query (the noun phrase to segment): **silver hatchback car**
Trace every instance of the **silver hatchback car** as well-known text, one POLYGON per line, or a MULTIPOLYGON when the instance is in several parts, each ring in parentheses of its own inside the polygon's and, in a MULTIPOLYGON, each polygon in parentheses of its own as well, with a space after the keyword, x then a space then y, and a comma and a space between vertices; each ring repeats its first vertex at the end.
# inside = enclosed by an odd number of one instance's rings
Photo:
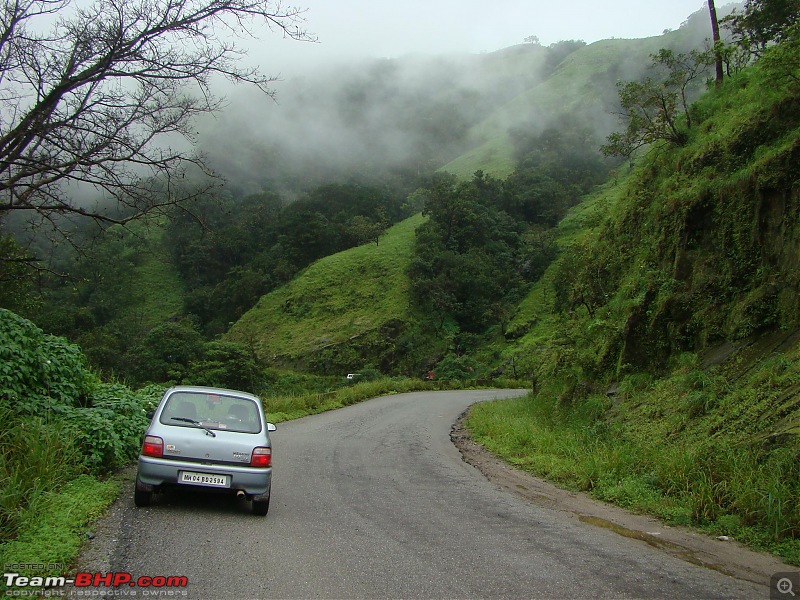
POLYGON ((261 403, 256 396, 244 392, 215 388, 191 386, 177 386, 167 390, 151 417, 151 422, 145 434, 139 457, 134 496, 136 506, 149 506, 153 493, 168 487, 179 487, 201 491, 229 493, 252 501, 252 512, 257 515, 266 515, 269 509, 272 469, 272 450, 269 433, 277 428, 266 421, 261 403))

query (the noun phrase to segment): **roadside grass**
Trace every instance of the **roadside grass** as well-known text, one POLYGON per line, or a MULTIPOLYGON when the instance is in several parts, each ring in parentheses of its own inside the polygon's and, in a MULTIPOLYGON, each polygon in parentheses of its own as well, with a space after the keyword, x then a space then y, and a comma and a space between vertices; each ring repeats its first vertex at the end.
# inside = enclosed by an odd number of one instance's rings
POLYGON ((46 508, 50 491, 59 487, 81 473, 81 460, 76 448, 74 439, 60 421, 49 422, 41 417, 30 417, 22 421, 16 421, 14 413, 4 407, 0 407, 0 418, 5 423, 14 423, 14 427, 9 427, 0 433, 0 483, 0 542, 13 537, 24 525, 28 512, 38 512, 46 508))
MULTIPOLYGON (((14 572, 26 577, 66 575, 79 551, 91 523, 103 513, 119 494, 120 486, 116 479, 112 478, 101 481, 89 475, 81 475, 57 489, 42 493, 38 502, 22 512, 16 538, 0 543, 0 562, 4 567, 5 572, 14 572), (21 565, 39 566, 39 568, 28 568, 21 565)), ((0 589, 6 589, 4 581, 0 589)))
MULTIPOLYGON (((756 549, 770 551, 791 564, 800 566, 800 468, 796 435, 783 434, 794 422, 769 416, 784 397, 783 387, 775 388, 775 360, 787 366, 782 378, 793 382, 800 371, 798 361, 781 361, 773 357, 750 367, 743 388, 734 390, 728 385, 732 372, 717 371, 711 376, 690 368, 676 371, 671 377, 620 386, 621 399, 595 395, 566 403, 543 391, 537 395, 473 405, 466 424, 476 441, 511 464, 563 486, 638 512, 656 515, 668 524, 694 527, 713 535, 728 535, 756 549), (698 407, 692 388, 705 385, 705 398, 698 407), (776 435, 753 435, 768 423, 767 429, 776 435)), ((776 412, 783 415, 784 406, 776 412)))

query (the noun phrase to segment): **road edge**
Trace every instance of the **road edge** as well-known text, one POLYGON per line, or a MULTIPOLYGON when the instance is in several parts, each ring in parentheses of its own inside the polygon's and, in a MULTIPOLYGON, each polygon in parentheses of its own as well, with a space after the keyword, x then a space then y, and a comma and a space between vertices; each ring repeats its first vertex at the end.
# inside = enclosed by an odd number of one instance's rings
POLYGON ((771 576, 777 573, 797 571, 796 567, 784 563, 772 554, 756 551, 732 539, 722 541, 688 528, 669 526, 652 516, 631 513, 622 508, 591 498, 588 494, 568 491, 511 465, 489 451, 474 440, 464 424, 469 410, 462 413, 452 427, 450 437, 465 462, 477 469, 490 481, 533 504, 562 512, 583 523, 607 529, 625 537, 640 541, 687 562, 713 570, 734 578, 769 587, 771 576))

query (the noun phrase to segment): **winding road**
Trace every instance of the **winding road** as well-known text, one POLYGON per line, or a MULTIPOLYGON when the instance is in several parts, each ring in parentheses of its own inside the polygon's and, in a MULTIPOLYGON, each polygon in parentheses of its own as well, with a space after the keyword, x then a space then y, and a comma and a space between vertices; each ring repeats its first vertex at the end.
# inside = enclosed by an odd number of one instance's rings
POLYGON ((521 394, 512 390, 482 390, 391 395, 330 412, 281 424, 272 436, 275 454, 272 505, 267 518, 251 516, 245 502, 211 496, 163 495, 147 509, 134 509, 131 497, 122 500, 118 509, 118 534, 114 537, 106 568, 135 576, 185 575, 190 585, 177 596, 200 599, 353 598, 769 598, 768 588, 691 564, 634 539, 569 518, 561 511, 533 504, 487 480, 478 470, 464 462, 448 434, 461 413, 473 402, 521 394))

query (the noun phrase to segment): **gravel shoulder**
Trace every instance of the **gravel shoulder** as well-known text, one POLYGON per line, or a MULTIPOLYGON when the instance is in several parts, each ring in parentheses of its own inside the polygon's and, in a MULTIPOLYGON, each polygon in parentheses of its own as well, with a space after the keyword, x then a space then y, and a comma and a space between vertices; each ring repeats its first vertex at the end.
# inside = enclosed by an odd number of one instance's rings
POLYGON ((628 538, 640 540, 657 549, 695 565, 702 566, 735 578, 767 586, 772 575, 779 572, 797 571, 796 567, 786 564, 771 554, 755 551, 732 539, 723 541, 686 528, 669 526, 654 517, 632 513, 619 507, 596 500, 586 494, 567 491, 517 468, 502 460, 474 441, 463 424, 465 412, 451 430, 451 439, 461 453, 465 462, 475 467, 490 481, 536 505, 561 511, 582 522, 609 530, 628 538))

